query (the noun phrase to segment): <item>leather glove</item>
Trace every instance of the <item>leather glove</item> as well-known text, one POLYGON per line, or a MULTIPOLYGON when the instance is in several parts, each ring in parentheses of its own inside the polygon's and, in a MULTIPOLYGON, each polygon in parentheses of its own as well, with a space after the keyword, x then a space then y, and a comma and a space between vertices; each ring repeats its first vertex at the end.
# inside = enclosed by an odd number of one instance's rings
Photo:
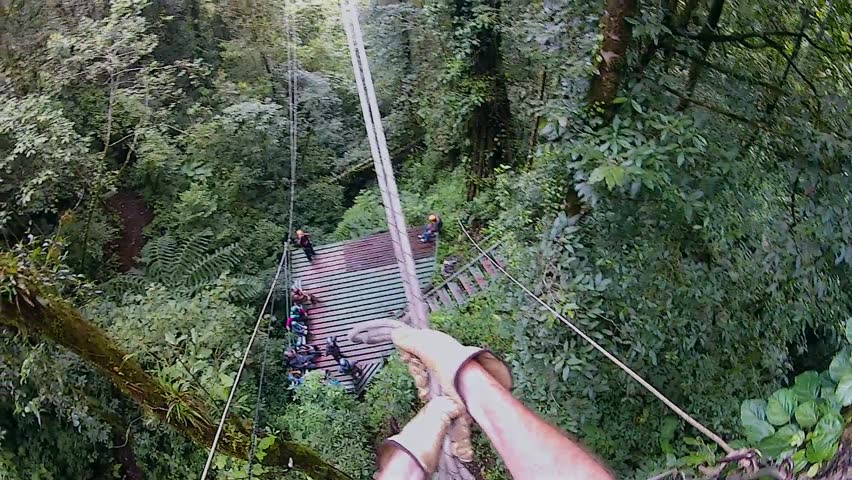
POLYGON ((452 414, 454 421, 450 430, 450 437, 452 441, 452 453, 464 462, 471 462, 473 454, 470 436, 470 427, 473 421, 467 413, 464 403, 456 388, 456 382, 459 370, 469 361, 477 361, 500 383, 507 389, 512 388, 512 380, 509 368, 489 351, 480 348, 464 346, 448 335, 431 329, 415 329, 401 322, 390 320, 377 320, 359 324, 350 332, 350 340, 356 343, 380 343, 392 340, 399 351, 401 359, 406 363, 415 381, 419 397, 424 402, 428 400, 430 392, 429 382, 430 374, 435 376, 441 388, 441 394, 450 398, 457 405, 452 414))
POLYGON ((418 390, 428 392, 428 382, 418 377, 421 370, 436 376, 442 389, 442 395, 447 396, 463 405, 463 401, 457 392, 456 383, 459 370, 469 361, 476 361, 494 378, 507 389, 512 389, 512 377, 508 366, 487 350, 476 347, 464 346, 447 334, 432 329, 415 329, 401 322, 390 320, 374 320, 357 325, 350 333, 349 338, 353 343, 381 343, 391 339, 400 353, 402 360, 406 362, 414 375, 418 390))
POLYGON ((455 402, 444 396, 437 396, 424 406, 416 416, 404 427, 400 433, 385 440, 378 450, 378 460, 379 470, 383 469, 395 450, 401 450, 415 460, 427 477, 437 468, 440 458, 442 445, 456 407, 455 402))

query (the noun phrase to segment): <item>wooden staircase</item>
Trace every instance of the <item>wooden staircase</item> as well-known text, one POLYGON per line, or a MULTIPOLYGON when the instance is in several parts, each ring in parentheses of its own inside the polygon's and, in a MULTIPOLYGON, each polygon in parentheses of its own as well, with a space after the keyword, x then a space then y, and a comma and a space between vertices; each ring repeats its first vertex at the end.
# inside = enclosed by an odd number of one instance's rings
POLYGON ((497 251, 498 243, 489 248, 485 254, 481 254, 473 260, 463 266, 441 283, 428 289, 425 296, 431 312, 443 309, 454 308, 465 305, 471 297, 484 290, 492 283, 494 279, 503 275, 495 265, 494 261, 498 262, 500 266, 505 266, 505 260, 497 251))

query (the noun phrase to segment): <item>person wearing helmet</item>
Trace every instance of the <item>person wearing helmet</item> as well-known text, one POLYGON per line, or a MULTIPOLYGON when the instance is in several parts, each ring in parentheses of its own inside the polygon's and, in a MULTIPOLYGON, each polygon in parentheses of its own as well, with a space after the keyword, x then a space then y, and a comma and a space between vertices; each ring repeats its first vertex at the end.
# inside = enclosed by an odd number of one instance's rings
POLYGON ((430 214, 428 218, 428 224, 426 225, 422 234, 418 236, 422 243, 426 243, 430 242, 440 233, 443 224, 441 219, 438 215, 434 214, 430 214))
POLYGON ((291 289, 291 295, 293 303, 298 304, 312 304, 317 303, 316 297, 312 294, 300 288, 294 286, 291 289))
POLYGON ((306 233, 302 230, 296 230, 296 238, 294 241, 295 244, 303 249, 305 255, 309 262, 313 260, 311 259, 317 254, 314 250, 313 245, 310 238, 310 235, 306 233))
POLYGON ((290 314, 288 317, 286 324, 286 329, 294 333, 297 347, 306 345, 308 332, 307 323, 307 311, 300 305, 293 305, 290 310, 290 314))
POLYGON ((302 322, 307 320, 307 311, 300 305, 293 305, 290 310, 285 326, 287 330, 291 330, 291 324, 295 321, 302 322))

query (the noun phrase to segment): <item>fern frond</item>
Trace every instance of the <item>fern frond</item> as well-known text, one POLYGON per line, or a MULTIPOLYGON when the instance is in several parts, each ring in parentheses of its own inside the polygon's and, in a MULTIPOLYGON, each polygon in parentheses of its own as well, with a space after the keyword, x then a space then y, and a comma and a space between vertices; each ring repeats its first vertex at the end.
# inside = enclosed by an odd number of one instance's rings
POLYGON ((145 265, 145 276, 150 280, 154 282, 162 283, 169 274, 177 256, 178 247, 176 241, 172 236, 167 234, 161 237, 148 241, 142 250, 141 259, 142 264, 145 265))
POLYGON ((169 285, 174 286, 189 286, 193 283, 192 279, 194 275, 193 272, 201 265, 205 263, 205 254, 209 246, 213 239, 213 233, 209 230, 205 230, 199 234, 181 242, 169 273, 169 285))
POLYGON ((245 253, 236 243, 228 246, 221 248, 212 253, 204 255, 191 266, 188 270, 183 273, 181 284, 188 287, 193 291, 197 291, 198 289, 216 279, 222 272, 230 270, 240 264, 240 259, 245 253))
POLYGON ((255 299, 263 292, 263 281, 256 277, 246 275, 242 275, 232 278, 233 286, 231 294, 232 299, 240 301, 246 301, 255 299))
POLYGON ((103 285, 103 289, 110 295, 121 296, 127 293, 143 293, 148 284, 145 276, 141 270, 133 269, 125 273, 115 277, 103 285))

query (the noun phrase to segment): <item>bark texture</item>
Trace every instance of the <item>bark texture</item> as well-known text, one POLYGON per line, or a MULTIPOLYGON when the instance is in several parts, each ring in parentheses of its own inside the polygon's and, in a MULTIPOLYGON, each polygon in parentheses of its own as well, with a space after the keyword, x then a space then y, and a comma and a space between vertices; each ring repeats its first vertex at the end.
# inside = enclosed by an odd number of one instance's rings
POLYGON ((637 0, 609 0, 602 21, 603 43, 601 47, 601 53, 602 60, 598 66, 598 73, 592 79, 589 94, 589 99, 591 104, 602 108, 606 117, 611 117, 614 112, 613 101, 616 97, 622 81, 626 64, 626 54, 632 38, 632 26, 626 19, 635 15, 637 7, 637 0))
MULTIPOLYGON (((214 412, 210 412, 202 400, 192 395, 175 394, 146 372, 129 353, 119 349, 107 333, 87 320, 72 306, 42 284, 10 254, 0 254, 0 320, 0 324, 11 326, 26 334, 37 336, 68 349, 96 367, 123 393, 131 398, 144 410, 184 434, 198 444, 205 447, 211 445, 217 428, 218 419, 214 412)), ((317 480, 344 480, 350 477, 325 461, 313 450, 302 445, 282 439, 274 441, 262 463, 272 466, 287 466, 291 459, 295 467, 317 480)), ((219 445, 219 452, 238 458, 248 458, 251 425, 249 420, 231 416, 225 426, 219 445)))

